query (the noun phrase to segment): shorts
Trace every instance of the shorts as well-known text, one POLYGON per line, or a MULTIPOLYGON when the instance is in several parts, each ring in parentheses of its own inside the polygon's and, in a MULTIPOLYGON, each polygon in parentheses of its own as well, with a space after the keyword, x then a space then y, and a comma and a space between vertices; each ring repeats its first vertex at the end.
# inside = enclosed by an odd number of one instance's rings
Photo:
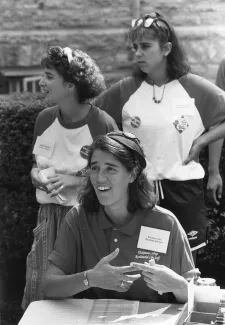
POLYGON ((44 204, 40 206, 38 214, 37 227, 33 230, 34 238, 31 250, 27 257, 26 268, 26 281, 22 303, 23 310, 25 310, 32 301, 40 300, 44 299, 43 287, 43 283, 45 278, 48 265, 48 261, 47 259, 54 247, 55 242, 60 226, 66 215, 72 207, 70 206, 63 206, 55 204, 44 204))
POLYGON ((173 181, 165 179, 161 181, 163 191, 164 199, 160 199, 159 205, 164 208, 169 210, 177 217, 185 231, 187 235, 192 251, 196 250, 206 245, 207 239, 207 230, 208 220, 206 216, 206 209, 205 204, 203 184, 203 180, 199 179, 183 181, 173 181))

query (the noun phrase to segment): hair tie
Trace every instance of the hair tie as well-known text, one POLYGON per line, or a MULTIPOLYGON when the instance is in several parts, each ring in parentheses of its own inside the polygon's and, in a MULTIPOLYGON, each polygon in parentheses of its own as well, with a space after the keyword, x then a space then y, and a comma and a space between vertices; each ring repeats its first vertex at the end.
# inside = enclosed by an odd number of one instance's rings
POLYGON ((72 50, 72 49, 68 47, 64 47, 66 48, 63 48, 63 54, 67 56, 69 64, 73 59, 72 50))

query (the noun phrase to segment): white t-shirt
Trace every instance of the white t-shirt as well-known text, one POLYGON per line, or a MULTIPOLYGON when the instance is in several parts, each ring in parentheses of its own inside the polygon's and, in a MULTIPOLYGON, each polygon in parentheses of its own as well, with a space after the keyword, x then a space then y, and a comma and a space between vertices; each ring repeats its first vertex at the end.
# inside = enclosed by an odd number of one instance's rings
POLYGON ((209 128, 218 124, 225 120, 225 95, 223 91, 213 84, 205 79, 196 75, 188 74, 177 80, 173 80, 164 86, 160 87, 155 86, 155 95, 156 99, 162 99, 161 103, 155 103, 153 99, 153 86, 143 81, 138 80, 132 77, 125 78, 113 86, 106 92, 100 95, 95 102, 100 108, 106 111, 116 120, 117 124, 121 126, 124 131, 133 133, 139 138, 146 154, 147 166, 146 171, 149 179, 156 180, 168 179, 173 180, 181 180, 200 179, 204 177, 204 170, 199 163, 192 161, 187 165, 182 164, 187 157, 194 141, 198 137, 209 128))
MULTIPOLYGON (((38 116, 35 125, 33 144, 41 148, 47 148, 47 150, 42 150, 40 154, 35 154, 35 158, 37 165, 41 170, 50 167, 54 167, 56 173, 73 175, 79 171, 81 171, 87 166, 87 162, 89 147, 93 142, 93 138, 99 135, 107 133, 118 129, 115 122, 106 112, 102 111, 96 107, 92 105, 88 115, 81 121, 66 123, 61 117, 58 105, 43 110, 38 116)), ((60 204, 56 197, 52 197, 44 191, 36 188, 36 197, 38 202, 42 204, 49 203, 60 204)), ((64 189, 59 193, 66 197, 66 202, 62 205, 72 206, 77 204, 77 191, 73 189, 64 189)))

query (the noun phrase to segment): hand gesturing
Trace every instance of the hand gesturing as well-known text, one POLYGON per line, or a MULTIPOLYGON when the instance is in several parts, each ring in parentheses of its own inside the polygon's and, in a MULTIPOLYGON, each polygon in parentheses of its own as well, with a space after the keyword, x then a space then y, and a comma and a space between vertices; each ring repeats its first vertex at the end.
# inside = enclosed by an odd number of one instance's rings
POLYGON ((120 292, 124 292, 128 290, 134 281, 140 278, 141 276, 140 274, 132 275, 126 275, 124 274, 130 272, 138 270, 136 267, 130 266, 126 266, 116 267, 109 264, 119 253, 118 247, 114 252, 102 258, 94 268, 88 271, 89 286, 93 287, 97 287, 110 290, 114 290, 120 292))

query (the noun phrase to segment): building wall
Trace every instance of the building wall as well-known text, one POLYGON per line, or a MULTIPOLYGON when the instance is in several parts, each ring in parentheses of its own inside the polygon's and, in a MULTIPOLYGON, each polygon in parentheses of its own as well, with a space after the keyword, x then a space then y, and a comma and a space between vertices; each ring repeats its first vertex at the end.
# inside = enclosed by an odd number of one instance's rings
POLYGON ((39 65, 43 50, 50 45, 68 46, 73 47, 77 46, 86 51, 95 58, 104 73, 109 84, 129 73, 131 56, 126 41, 126 33, 130 25, 132 18, 136 16, 136 12, 146 13, 154 11, 158 11, 166 15, 172 22, 180 37, 193 70, 214 82, 218 64, 225 52, 225 28, 224 22, 225 4, 223 0, 156 0, 152 1, 146 0, 135 1, 131 0, 24 0, 0 0, 0 67, 17 66, 32 66, 39 65))

